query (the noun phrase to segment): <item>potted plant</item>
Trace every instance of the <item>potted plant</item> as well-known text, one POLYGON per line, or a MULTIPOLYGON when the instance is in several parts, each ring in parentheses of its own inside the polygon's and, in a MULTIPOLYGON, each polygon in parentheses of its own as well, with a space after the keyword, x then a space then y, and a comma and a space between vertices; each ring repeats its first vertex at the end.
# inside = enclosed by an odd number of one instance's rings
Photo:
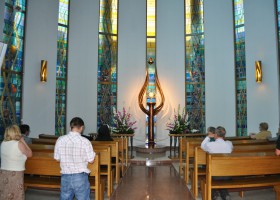
POLYGON ((182 111, 181 113, 180 106, 179 104, 178 107, 177 112, 175 108, 173 118, 169 119, 169 120, 166 125, 167 126, 167 130, 169 130, 169 133, 172 134, 177 134, 186 133, 190 131, 189 128, 189 117, 187 112, 185 112, 185 108, 182 109, 182 111))
POLYGON ((133 134, 137 128, 138 127, 133 127, 136 123, 136 121, 131 121, 131 115, 129 112, 128 113, 124 107, 123 106, 122 113, 119 111, 115 111, 117 110, 113 109, 113 115, 114 113, 113 122, 112 131, 113 133, 122 134, 133 134))

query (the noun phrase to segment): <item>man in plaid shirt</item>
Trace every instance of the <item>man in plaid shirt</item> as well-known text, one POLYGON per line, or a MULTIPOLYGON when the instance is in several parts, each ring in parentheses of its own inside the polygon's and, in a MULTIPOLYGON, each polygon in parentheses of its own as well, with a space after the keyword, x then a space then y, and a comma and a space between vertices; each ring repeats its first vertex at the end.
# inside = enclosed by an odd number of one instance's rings
POLYGON ((54 159, 60 161, 61 173, 61 189, 60 200, 72 200, 75 195, 77 200, 90 200, 90 184, 88 179, 88 175, 90 171, 87 167, 88 163, 93 163, 94 161, 95 153, 91 144, 89 140, 81 136, 84 128, 84 123, 82 119, 78 117, 74 117, 70 123, 71 131, 66 135, 59 137, 55 145, 54 155, 54 159))

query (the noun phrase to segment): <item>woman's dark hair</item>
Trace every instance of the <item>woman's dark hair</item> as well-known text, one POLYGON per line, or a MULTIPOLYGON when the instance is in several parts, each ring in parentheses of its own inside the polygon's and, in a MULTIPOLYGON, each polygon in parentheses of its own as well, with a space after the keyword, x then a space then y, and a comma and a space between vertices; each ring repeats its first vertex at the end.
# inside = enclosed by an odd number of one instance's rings
POLYGON ((30 131, 30 129, 29 125, 25 124, 21 124, 23 125, 20 125, 21 134, 25 134, 25 133, 30 131))
POLYGON ((98 134, 109 135, 110 133, 110 131, 108 125, 101 125, 101 126, 98 131, 98 134))
POLYGON ((110 135, 110 130, 108 126, 109 125, 101 125, 99 129, 98 130, 98 135, 96 139, 94 140, 99 141, 113 141, 113 140, 110 135))
POLYGON ((77 117, 75 117, 70 121, 70 125, 71 129, 75 127, 80 128, 82 126, 84 126, 84 122, 81 118, 77 117))

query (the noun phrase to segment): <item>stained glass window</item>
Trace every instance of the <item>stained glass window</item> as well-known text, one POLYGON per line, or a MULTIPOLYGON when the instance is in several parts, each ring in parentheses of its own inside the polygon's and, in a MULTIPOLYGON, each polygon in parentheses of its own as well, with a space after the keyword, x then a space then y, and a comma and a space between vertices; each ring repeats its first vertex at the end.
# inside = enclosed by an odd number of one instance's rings
POLYGON ((277 15, 277 17, 278 21, 277 19, 278 25, 278 37, 279 49, 280 47, 280 0, 278 0, 276 1, 277 9, 276 8, 277 15))
POLYGON ((188 112, 190 119, 190 129, 194 129, 198 130, 203 133, 205 132, 205 71, 204 38, 203 0, 185 0, 185 59, 185 83, 186 99, 185 97, 186 105, 186 111, 188 112))
POLYGON ((2 41, 8 45, 6 53, 3 64, 1 67, 0 86, 0 106, 0 140, 2 140, 5 128, 12 124, 20 124, 21 120, 22 96, 22 74, 23 70, 24 40, 25 25, 26 7, 26 0, 5 0, 4 17, 4 25, 2 41))
MULTIPOLYGON (((149 78, 148 85, 146 91, 146 102, 155 102, 156 100, 156 95, 152 98, 149 97, 149 93, 157 94, 156 93, 156 81, 155 83, 156 77, 156 73, 155 75, 156 69, 156 0, 147 0, 147 17, 146 26, 147 30, 146 35, 146 53, 147 51, 146 60, 146 68, 148 71, 149 78)), ((148 117, 146 114, 146 142, 148 142, 148 117)), ((154 137, 156 140, 156 116, 154 116, 154 137)), ((147 109, 149 109, 148 106, 147 104, 147 109)))
POLYGON ((118 0, 100 0, 100 8, 99 31, 99 35, 98 58, 98 84, 97 89, 98 95, 97 104, 97 126, 100 127, 101 123, 112 124, 113 108, 117 108, 117 67, 118 27, 118 0))
POLYGON ((69 16, 68 12, 69 8, 69 0, 59 0, 59 5, 58 24, 57 47, 57 55, 56 78, 56 95, 55 118, 55 135, 61 135, 65 134, 66 130, 66 103, 67 73, 67 69, 68 47, 68 30, 69 26, 68 22, 69 16))
POLYGON ((236 91, 236 120, 237 136, 243 136, 247 135, 247 100, 246 77, 246 70, 245 47, 245 36, 244 15, 243 0, 234 0, 234 17, 235 39, 235 69, 236 91))

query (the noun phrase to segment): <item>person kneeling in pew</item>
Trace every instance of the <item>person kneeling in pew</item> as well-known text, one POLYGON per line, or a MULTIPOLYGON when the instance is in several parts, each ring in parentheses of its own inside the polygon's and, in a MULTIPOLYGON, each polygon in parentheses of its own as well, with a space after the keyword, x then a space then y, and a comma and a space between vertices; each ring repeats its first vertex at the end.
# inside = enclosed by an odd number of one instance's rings
MULTIPOLYGON (((210 142, 211 140, 211 134, 210 136, 208 135, 203 141, 201 145, 201 148, 205 151, 209 152, 210 153, 231 153, 233 149, 233 146, 231 141, 226 141, 224 140, 226 133, 226 131, 224 127, 219 126, 219 127, 216 128, 214 138, 215 136, 215 140, 214 142, 210 142)), ((227 190, 225 189, 221 189, 223 190, 213 190, 212 193, 212 200, 216 200, 220 193, 221 198, 224 200, 230 200, 230 196, 227 190)), ((229 177, 214 177, 216 181, 217 180, 228 180, 231 178, 229 177)))
POLYGON ((96 137, 95 141, 113 141, 113 140, 110 135, 110 130, 108 126, 109 125, 103 124, 105 125, 101 125, 100 129, 99 127, 97 138, 96 137))
POLYGON ((77 200, 90 200, 90 185, 88 177, 90 171, 87 167, 88 163, 94 163, 95 153, 91 144, 89 140, 81 136, 84 128, 84 121, 78 117, 74 117, 70 123, 71 131, 66 135, 59 137, 55 145, 54 155, 54 159, 60 161, 61 174, 61 187, 60 200, 69 200, 74 198, 74 195, 77 200))

